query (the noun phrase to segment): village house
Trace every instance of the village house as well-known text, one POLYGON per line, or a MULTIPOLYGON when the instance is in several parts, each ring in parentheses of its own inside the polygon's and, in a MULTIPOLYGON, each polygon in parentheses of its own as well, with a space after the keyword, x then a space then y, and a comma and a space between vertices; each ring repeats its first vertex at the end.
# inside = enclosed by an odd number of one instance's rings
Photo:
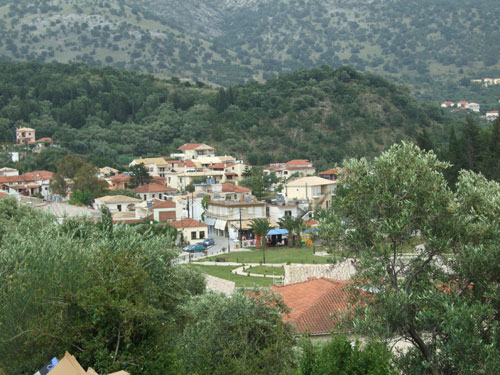
POLYGON ((136 194, 141 197, 142 200, 146 201, 150 201, 154 199, 165 200, 172 196, 177 190, 166 186, 162 184, 156 183, 155 182, 140 186, 131 190, 136 194))
POLYGON ((177 172, 173 171, 165 173, 166 185, 177 190, 185 191, 188 185, 192 185, 202 180, 213 179, 215 183, 219 183, 223 180, 224 176, 224 172, 219 171, 215 171, 207 169, 203 170, 191 170, 187 169, 182 172, 177 172))
POLYGON ((182 157, 183 160, 193 160, 197 159, 201 156, 215 156, 215 149, 212 147, 202 143, 186 143, 178 148, 177 150, 182 152, 183 156, 182 157))
POLYGON ((278 285, 272 285, 273 292, 282 297, 285 304, 290 310, 289 314, 285 314, 283 320, 295 326, 299 334, 309 334, 312 338, 331 335, 331 332, 335 331, 340 320, 334 316, 339 316, 347 312, 349 305, 349 293, 347 289, 350 282, 323 278, 319 278, 297 283, 282 286, 278 285))
POLYGON ((164 158, 160 157, 154 158, 143 158, 135 159, 129 164, 129 168, 135 165, 143 164, 146 168, 151 176, 156 176, 165 177, 165 173, 169 170, 169 164, 164 158))
POLYGON ((321 208, 329 208, 331 205, 331 196, 336 187, 336 182, 315 176, 309 176, 293 180, 287 183, 284 187, 285 198, 287 203, 294 201, 307 201, 315 207, 317 206, 321 208))
POLYGON ((487 111, 486 114, 486 119, 490 121, 494 121, 495 120, 499 117, 500 111, 496 110, 491 110, 493 111, 487 111))
POLYGON ((215 163, 208 166, 208 169, 215 171, 219 171, 224 172, 224 177, 222 181, 225 182, 237 182, 241 180, 247 166, 243 161, 239 160, 237 161, 230 161, 215 163))
POLYGON ((326 171, 320 172, 319 175, 322 178, 333 181, 336 181, 341 175, 345 173, 345 169, 343 168, 333 168, 326 171))
MULTIPOLYGON (((244 202, 219 200, 217 201, 208 201, 207 210, 205 217, 205 222, 208 226, 208 233, 231 238, 235 240, 239 238, 239 230, 243 236, 248 236, 252 220, 260 218, 267 218, 266 213, 266 202, 244 202)), ((276 223, 271 222, 271 225, 276 226, 276 223)))
POLYGON ((285 181, 293 176, 299 177, 304 176, 309 176, 314 175, 316 171, 312 164, 309 160, 305 159, 295 159, 289 161, 285 163, 275 163, 271 164, 268 168, 265 168, 263 172, 266 174, 275 173, 277 178, 283 181, 285 181))
POLYGON ((469 103, 466 101, 460 101, 458 102, 457 103, 457 108, 466 108, 466 107, 469 103))
POLYGON ((177 229, 179 233, 179 240, 181 233, 185 242, 186 242, 192 245, 203 241, 207 236, 207 225, 191 218, 186 218, 176 221, 170 222, 169 225, 177 229))
POLYGON ((454 107, 455 105, 455 103, 450 101, 446 101, 442 103, 441 106, 443 108, 454 107))
POLYGON ((31 144, 35 143, 36 136, 35 135, 35 129, 24 127, 19 127, 21 128, 16 128, 16 144, 23 145, 31 144))
POLYGON ((135 206, 141 202, 140 199, 122 195, 114 195, 110 196, 105 196, 95 199, 94 204, 94 209, 100 210, 104 206, 110 210, 112 214, 119 212, 134 213, 135 217, 135 206))
POLYGON ((118 190, 127 189, 129 184, 130 184, 130 176, 127 171, 126 173, 123 173, 115 175, 105 179, 108 183, 108 189, 111 190, 118 190))
POLYGON ((0 176, 0 189, 9 194, 10 195, 20 195, 29 196, 40 195, 45 199, 50 200, 51 196, 50 183, 53 177, 53 173, 49 171, 40 171, 28 172, 22 175, 6 175, 0 176))
POLYGON ((99 168, 98 172, 97 177, 102 178, 109 177, 118 174, 119 171, 118 170, 111 167, 102 167, 104 168, 99 168))
POLYGON ((477 103, 475 103, 471 102, 473 103, 469 103, 464 106, 468 109, 472 110, 474 112, 480 112, 480 105, 477 103))
POLYGON ((19 171, 15 169, 11 168, 3 167, 4 168, 0 168, 0 176, 17 176, 19 175, 19 171))

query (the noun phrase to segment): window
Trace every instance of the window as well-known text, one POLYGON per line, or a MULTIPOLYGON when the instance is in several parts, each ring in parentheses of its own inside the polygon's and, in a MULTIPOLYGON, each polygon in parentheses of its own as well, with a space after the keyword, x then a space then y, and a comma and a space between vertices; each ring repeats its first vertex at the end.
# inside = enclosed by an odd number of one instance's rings
POLYGON ((122 209, 122 206, 121 205, 117 205, 118 212, 119 210, 121 213, 122 209))
POLYGON ((196 239, 196 231, 192 231, 194 232, 191 232, 191 238, 192 240, 196 239))
POLYGON ((290 210, 286 210, 284 214, 286 215, 284 216, 292 216, 292 211, 290 210))
POLYGON ((142 200, 147 200, 147 196, 145 193, 143 197, 145 198, 142 200))
POLYGON ((200 231, 199 236, 200 239, 204 239, 205 237, 205 232, 204 231, 200 231))
POLYGON ((155 198, 155 194, 152 194, 152 198, 155 198))

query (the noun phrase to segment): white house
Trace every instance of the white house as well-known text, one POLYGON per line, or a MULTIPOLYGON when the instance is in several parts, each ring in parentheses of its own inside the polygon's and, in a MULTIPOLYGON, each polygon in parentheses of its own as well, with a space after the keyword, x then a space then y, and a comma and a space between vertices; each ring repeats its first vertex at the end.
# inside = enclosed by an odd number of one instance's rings
POLYGON ((494 110, 486 112, 486 119, 490 121, 494 121, 495 120, 499 117, 500 111, 496 110, 494 110))
POLYGON ((95 209, 100 210, 102 206, 106 206, 112 213, 120 212, 135 213, 135 206, 141 202, 141 200, 136 198, 131 197, 122 195, 114 195, 112 196, 105 196, 95 199, 94 206, 95 209))

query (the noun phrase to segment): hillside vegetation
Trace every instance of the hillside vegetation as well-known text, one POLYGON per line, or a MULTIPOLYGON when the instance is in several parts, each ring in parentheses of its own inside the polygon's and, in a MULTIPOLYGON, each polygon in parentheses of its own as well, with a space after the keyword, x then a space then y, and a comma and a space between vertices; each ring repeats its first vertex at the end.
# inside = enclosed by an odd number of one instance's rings
POLYGON ((415 138, 420 129, 428 128, 431 133, 442 134, 444 118, 439 107, 420 105, 405 89, 376 76, 362 74, 349 67, 334 69, 326 66, 285 75, 262 84, 255 82, 223 89, 212 89, 200 83, 196 86, 176 80, 158 80, 151 76, 109 68, 91 68, 81 64, 74 65, 23 63, 1 63, 0 68, 0 136, 3 142, 14 142, 16 125, 36 128, 37 137, 53 137, 56 142, 79 154, 91 154, 98 164, 113 162, 124 165, 134 156, 167 155, 186 142, 206 142, 217 147, 219 153, 229 152, 246 159, 252 164, 262 164, 294 158, 310 158, 321 168, 349 156, 374 155, 397 140, 415 138))
POLYGON ((84 62, 93 66, 110 65, 152 73, 161 76, 178 76, 220 84, 226 86, 252 79, 266 79, 288 71, 327 64, 332 66, 349 65, 359 70, 383 74, 413 85, 421 96, 438 100, 445 96, 451 96, 464 85, 460 80, 500 74, 500 53, 496 46, 500 38, 498 17, 490 17, 500 11, 500 3, 492 0, 471 1, 433 0, 356 0, 280 0, 276 1, 232 0, 161 0, 62 1, 58 0, 21 1, 1 0, 0 5, 2 59, 71 62, 84 62))

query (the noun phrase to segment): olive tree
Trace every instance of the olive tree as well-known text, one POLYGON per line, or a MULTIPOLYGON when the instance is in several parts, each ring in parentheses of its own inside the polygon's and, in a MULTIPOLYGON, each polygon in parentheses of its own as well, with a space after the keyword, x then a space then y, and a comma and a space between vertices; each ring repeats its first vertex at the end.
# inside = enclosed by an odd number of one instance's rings
MULTIPOLYGON (((459 267, 466 267, 465 254, 472 249, 468 242, 474 237, 464 231, 473 224, 476 235, 489 226, 482 225, 483 217, 467 219, 473 197, 466 198, 462 190, 475 189, 470 180, 466 188, 466 179, 460 181, 457 196, 450 190, 443 176, 443 171, 449 165, 438 160, 434 153, 422 151, 410 142, 395 145, 370 162, 365 159, 346 161, 345 166, 347 172, 336 191, 332 206, 347 228, 333 233, 342 233, 333 240, 341 241, 343 248, 361 259, 356 283, 355 328, 364 333, 385 340, 402 339, 411 344, 410 350, 401 353, 398 359, 401 368, 405 374, 447 374, 486 373, 497 365, 498 359, 496 324, 493 320, 494 307, 490 303, 480 303, 467 293, 471 286, 461 281, 464 271, 459 267), (466 350, 465 344, 469 339, 472 345, 466 350)), ((474 251, 478 252, 484 244, 480 234, 476 239, 474 251)), ((475 195, 484 197, 493 193, 484 187, 475 195)))

